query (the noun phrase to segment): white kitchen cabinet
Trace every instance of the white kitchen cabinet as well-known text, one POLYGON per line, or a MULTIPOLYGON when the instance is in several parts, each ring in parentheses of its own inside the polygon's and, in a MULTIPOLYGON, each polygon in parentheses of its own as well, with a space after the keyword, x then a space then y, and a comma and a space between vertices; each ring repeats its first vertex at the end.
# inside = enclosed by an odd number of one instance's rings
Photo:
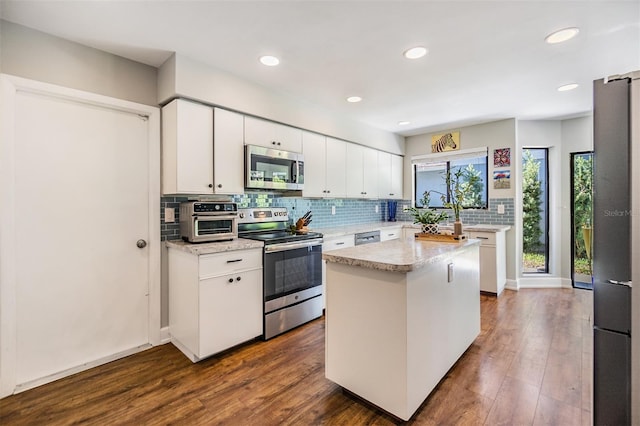
POLYGON ((400 238, 403 236, 402 228, 403 227, 399 226, 398 227, 394 227, 384 228, 380 230, 380 240, 381 242, 400 238))
POLYGON ((352 198, 378 198, 378 151, 370 148, 355 144, 348 143, 346 152, 347 166, 347 197, 352 198))
POLYGON ((380 151, 378 153, 378 195, 380 198, 393 199, 402 199, 403 193, 403 157, 380 151))
MULTIPOLYGON (((332 237, 324 238, 322 250, 323 250, 323 253, 344 248, 355 247, 355 234, 342 235, 344 236, 332 237)), ((323 308, 325 307, 326 295, 326 262, 324 259, 322 262, 322 280, 323 308)))
POLYGON ((163 194, 213 194, 213 118, 212 109, 208 106, 179 99, 175 99, 162 108, 162 188, 163 194))
POLYGON ((168 257, 169 281, 169 324, 172 342, 177 347, 193 362, 197 361, 261 335, 263 318, 262 249, 239 250, 213 254, 197 255, 169 247, 168 257))
POLYGON ((391 190, 389 194, 389 198, 394 199, 403 199, 403 190, 404 168, 404 157, 397 155, 391 155, 391 190))
POLYGON ((250 116, 245 116, 244 125, 244 143, 248 145, 255 145, 298 153, 302 153, 302 130, 289 126, 250 116))
POLYGON ((244 116, 238 113, 218 108, 213 108, 213 147, 214 151, 213 178, 213 192, 216 194, 244 194, 244 116))
POLYGON ((305 165, 305 181, 303 193, 303 197, 329 197, 342 198, 346 197, 346 142, 314 133, 305 131, 302 136, 303 140, 303 150, 305 165))
POLYGON ((480 253, 480 291, 500 295, 506 284, 506 242, 505 231, 493 232, 488 232, 470 231, 469 237, 481 240, 480 253))
POLYGON ((420 233, 422 231, 421 230, 416 224, 416 227, 404 227, 403 230, 403 237, 406 238, 410 237, 414 237, 416 233, 420 233))
POLYGON ((197 194, 201 195, 218 194, 244 194, 244 174, 243 115, 233 112, 180 99, 176 99, 162 108, 162 128, 163 194, 197 194))

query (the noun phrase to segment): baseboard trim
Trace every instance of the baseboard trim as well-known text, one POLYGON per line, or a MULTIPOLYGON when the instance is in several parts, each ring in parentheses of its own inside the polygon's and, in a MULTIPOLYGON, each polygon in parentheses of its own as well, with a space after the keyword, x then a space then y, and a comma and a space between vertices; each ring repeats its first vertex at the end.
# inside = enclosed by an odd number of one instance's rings
POLYGON ((508 279, 506 280, 505 289, 506 289, 514 291, 518 291, 520 287, 519 284, 518 280, 514 280, 508 279))
POLYGON ((170 331, 168 326, 164 327, 162 327, 160 331, 160 344, 166 344, 171 342, 171 338, 170 331))
POLYGON ((538 277, 523 277, 518 280, 518 284, 520 289, 531 288, 571 288, 571 281, 564 278, 547 276, 542 276, 538 277), (567 287, 566 281, 568 281, 568 285, 567 287))
POLYGON ((89 362, 83 364, 57 373, 16 385, 14 392, 15 394, 32 389, 37 387, 80 372, 111 362, 148 349, 152 347, 152 344, 146 344, 127 350, 123 351, 89 362))

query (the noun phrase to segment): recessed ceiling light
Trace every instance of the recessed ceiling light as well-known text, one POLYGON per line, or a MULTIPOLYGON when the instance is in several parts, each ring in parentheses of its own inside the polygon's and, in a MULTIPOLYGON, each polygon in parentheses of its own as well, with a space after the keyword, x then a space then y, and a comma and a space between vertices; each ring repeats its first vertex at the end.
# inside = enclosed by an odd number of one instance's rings
POLYGON ((577 35, 579 31, 579 29, 575 27, 570 27, 572 28, 567 28, 559 30, 548 35, 545 39, 546 43, 553 44, 564 42, 569 40, 577 35))
POLYGON ((351 96, 346 99, 346 101, 352 103, 356 103, 362 101, 362 98, 358 96, 351 96))
POLYGON ((568 84, 558 87, 557 90, 562 92, 565 91, 569 91, 577 88, 579 85, 575 83, 572 83, 568 84))
POLYGON ((403 54, 406 58, 411 59, 415 59, 420 58, 426 55, 428 51, 425 47, 419 46, 408 49, 403 54))
POLYGON ((264 55, 266 56, 261 56, 259 60, 263 65, 270 66, 277 66, 280 62, 280 61, 277 57, 268 55, 264 55))
POLYGON ((397 124, 401 126, 407 125, 410 124, 410 121, 399 121, 397 124))

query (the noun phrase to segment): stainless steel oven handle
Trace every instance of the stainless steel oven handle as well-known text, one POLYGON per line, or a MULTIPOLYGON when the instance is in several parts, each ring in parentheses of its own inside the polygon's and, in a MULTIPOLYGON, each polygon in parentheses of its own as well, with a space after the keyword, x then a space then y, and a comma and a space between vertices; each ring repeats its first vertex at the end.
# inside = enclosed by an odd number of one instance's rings
POLYGON ((265 253, 273 253, 302 248, 311 247, 322 245, 323 239, 318 239, 314 240, 300 242, 277 244, 265 246, 265 253))

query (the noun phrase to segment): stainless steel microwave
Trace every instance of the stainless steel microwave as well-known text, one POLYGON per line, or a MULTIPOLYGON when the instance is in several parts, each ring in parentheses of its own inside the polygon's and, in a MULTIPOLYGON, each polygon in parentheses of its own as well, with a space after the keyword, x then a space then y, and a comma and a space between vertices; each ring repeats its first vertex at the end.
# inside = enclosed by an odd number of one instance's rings
POLYGON ((304 161, 303 154, 252 145, 246 145, 245 172, 246 170, 245 188, 250 189, 289 190, 302 190, 304 185, 304 161))
POLYGON ((237 223, 238 219, 237 204, 230 202, 200 201, 202 202, 189 202, 181 203, 180 208, 180 226, 181 236, 183 240, 194 243, 201 242, 208 242, 230 240, 237 238, 238 228, 237 223))

